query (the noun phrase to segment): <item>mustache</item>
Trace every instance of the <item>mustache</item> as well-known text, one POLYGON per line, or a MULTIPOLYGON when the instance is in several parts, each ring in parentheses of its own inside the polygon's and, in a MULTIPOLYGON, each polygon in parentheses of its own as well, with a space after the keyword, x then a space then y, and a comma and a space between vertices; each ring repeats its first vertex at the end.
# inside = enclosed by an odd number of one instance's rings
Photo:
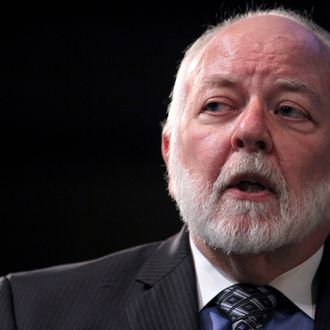
POLYGON ((221 194, 230 186, 237 184, 239 180, 242 180, 258 182, 265 186, 277 195, 287 191, 287 183, 281 170, 270 162, 263 153, 252 153, 240 152, 232 155, 229 159, 222 167, 219 175, 212 187, 220 194, 221 194))

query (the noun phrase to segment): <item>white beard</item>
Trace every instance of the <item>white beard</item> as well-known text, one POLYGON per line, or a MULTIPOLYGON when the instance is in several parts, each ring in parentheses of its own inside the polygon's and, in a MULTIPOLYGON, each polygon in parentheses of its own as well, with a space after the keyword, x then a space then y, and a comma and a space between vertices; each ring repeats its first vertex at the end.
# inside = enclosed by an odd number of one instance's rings
POLYGON ((256 254, 272 251, 284 246, 300 241, 326 220, 330 210, 330 182, 324 181, 309 186, 305 185, 303 189, 296 194, 290 194, 287 188, 286 182, 280 170, 271 165, 261 153, 250 153, 240 152, 233 155, 221 169, 220 175, 214 183, 207 182, 200 178, 193 177, 179 162, 173 153, 169 163, 169 175, 171 179, 171 185, 182 219, 187 225, 190 231, 207 245, 212 248, 221 249, 229 254, 256 254), (260 175, 270 181, 275 188, 274 198, 269 201, 258 202, 236 199, 232 197, 222 195, 228 183, 235 175, 248 173, 260 175))

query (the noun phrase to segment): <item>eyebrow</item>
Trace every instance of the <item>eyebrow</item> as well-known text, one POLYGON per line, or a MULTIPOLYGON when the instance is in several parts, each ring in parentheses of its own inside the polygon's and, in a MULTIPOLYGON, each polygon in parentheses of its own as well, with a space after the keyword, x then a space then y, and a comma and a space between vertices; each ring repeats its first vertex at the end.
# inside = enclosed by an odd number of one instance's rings
POLYGON ((313 103, 319 106, 321 104, 320 100, 320 96, 307 84, 299 80, 291 79, 279 79, 274 83, 278 86, 283 89, 295 92, 299 92, 305 94, 310 97, 313 103))
POLYGON ((204 84, 214 86, 229 87, 233 87, 239 85, 239 80, 228 77, 221 76, 217 75, 213 75, 204 80, 203 78, 202 83, 204 84))
MULTIPOLYGON (((295 92, 299 92, 307 95, 316 106, 321 106, 320 96, 307 84, 299 80, 293 79, 279 79, 274 83, 282 89, 291 91, 295 92)), ((204 86, 207 85, 219 87, 239 87, 242 83, 237 79, 220 75, 213 75, 204 80, 203 78, 202 82, 204 86)))

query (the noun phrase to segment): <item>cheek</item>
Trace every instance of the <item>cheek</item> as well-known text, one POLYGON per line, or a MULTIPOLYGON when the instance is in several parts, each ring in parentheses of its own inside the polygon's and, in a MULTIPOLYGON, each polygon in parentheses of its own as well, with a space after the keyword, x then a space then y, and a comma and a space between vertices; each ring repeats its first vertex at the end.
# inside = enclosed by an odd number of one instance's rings
POLYGON ((303 141, 297 140, 294 142, 288 143, 278 148, 278 155, 279 161, 289 185, 290 185, 290 182, 293 189, 298 189, 304 186, 310 186, 311 183, 319 182, 330 177, 330 159, 329 155, 330 147, 327 143, 317 143, 318 141, 307 139, 303 141))
POLYGON ((227 159, 230 148, 230 139, 225 131, 221 130, 221 132, 213 130, 203 127, 198 129, 192 130, 185 130, 183 134, 181 134, 180 149, 180 153, 179 155, 182 163, 192 174, 196 174, 213 182, 219 174, 221 168, 227 159))

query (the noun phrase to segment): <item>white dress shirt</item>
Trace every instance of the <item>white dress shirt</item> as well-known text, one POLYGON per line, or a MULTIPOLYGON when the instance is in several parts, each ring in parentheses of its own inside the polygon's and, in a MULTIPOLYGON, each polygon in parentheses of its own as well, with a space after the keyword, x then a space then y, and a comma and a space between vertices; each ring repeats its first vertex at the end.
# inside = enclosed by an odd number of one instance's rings
MULTIPOLYGON (((312 299, 312 283, 322 257, 323 251, 323 245, 317 252, 308 259, 306 261, 271 281, 269 285, 277 289, 293 302, 296 306, 314 320, 315 314, 315 303, 312 299)), ((190 243, 195 267, 197 283, 197 289, 199 309, 200 311, 206 305, 220 292, 226 288, 236 283, 238 283, 226 277, 208 261, 195 245, 192 239, 190 239, 190 243)))

